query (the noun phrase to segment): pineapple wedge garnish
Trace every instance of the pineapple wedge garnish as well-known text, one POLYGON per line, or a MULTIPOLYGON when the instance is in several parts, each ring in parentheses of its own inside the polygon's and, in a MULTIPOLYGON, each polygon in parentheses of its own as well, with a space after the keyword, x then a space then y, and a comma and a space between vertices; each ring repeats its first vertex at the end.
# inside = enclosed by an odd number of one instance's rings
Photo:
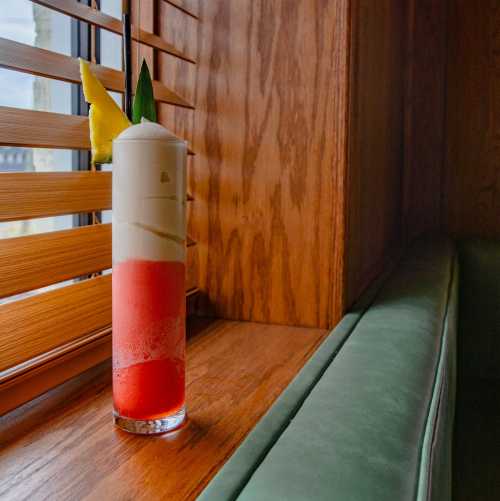
POLYGON ((84 60, 80 59, 80 71, 85 99, 90 104, 89 117, 90 136, 92 151, 92 163, 110 163, 112 160, 112 141, 125 129, 132 125, 127 117, 108 93, 104 87, 91 71, 88 63, 84 60))

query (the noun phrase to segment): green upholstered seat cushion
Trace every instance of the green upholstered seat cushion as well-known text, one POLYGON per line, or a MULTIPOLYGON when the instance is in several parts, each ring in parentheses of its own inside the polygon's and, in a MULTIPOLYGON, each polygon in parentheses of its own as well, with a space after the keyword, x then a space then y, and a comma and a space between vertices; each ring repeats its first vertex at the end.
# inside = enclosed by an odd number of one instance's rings
POLYGON ((246 439, 235 452, 225 466, 215 477, 199 497, 199 501, 217 500, 218 501, 235 499, 281 434, 288 425, 323 374, 374 299, 381 286, 386 280, 389 273, 385 273, 374 283, 322 344, 316 352, 277 400, 273 406, 259 422, 246 439))
MULTIPOLYGON (((257 435, 253 431, 235 455, 239 474, 235 474, 233 458, 220 472, 201 496, 203 500, 241 499, 246 500, 347 500, 351 501, 423 499, 422 493, 438 493, 440 501, 449 500, 449 447, 439 447, 436 455, 434 433, 450 426, 450 417, 441 418, 439 408, 453 409, 454 378, 450 376, 448 336, 454 337, 453 322, 446 322, 451 278, 453 247, 447 240, 432 244, 420 244, 405 261, 378 294, 373 303, 348 333, 338 353, 323 360, 324 366, 320 375, 302 398, 295 401, 299 407, 268 434, 260 426, 257 435), (431 472, 446 484, 436 489, 429 481, 431 472), (442 406, 441 402, 449 400, 450 404, 442 406), (226 482, 228 472, 231 478, 226 482)), ((279 400, 270 413, 275 414, 283 404, 279 400)), ((294 384, 303 377, 300 373, 294 384)))
POLYGON ((459 247, 460 270, 459 354, 459 366, 464 378, 500 378, 500 241, 492 241, 475 239, 460 242, 459 247))

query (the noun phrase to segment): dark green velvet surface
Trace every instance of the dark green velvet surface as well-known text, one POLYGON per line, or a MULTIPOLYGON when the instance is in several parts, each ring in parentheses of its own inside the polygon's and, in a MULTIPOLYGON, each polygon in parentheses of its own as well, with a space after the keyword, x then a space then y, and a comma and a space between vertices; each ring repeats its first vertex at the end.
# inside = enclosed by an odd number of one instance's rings
POLYGON ((377 294, 369 308, 347 325, 344 321, 333 332, 308 365, 293 382, 296 394, 278 401, 200 497, 204 500, 329 500, 367 501, 372 500, 448 500, 450 495, 450 441, 454 404, 454 358, 456 281, 452 278, 454 247, 448 240, 442 240, 432 243, 420 243, 410 254, 377 294), (329 355, 325 357, 325 346, 329 348, 329 355))
POLYGON ((459 369, 463 379, 500 378, 500 241, 476 240, 468 240, 459 243, 460 274, 459 345, 459 369))

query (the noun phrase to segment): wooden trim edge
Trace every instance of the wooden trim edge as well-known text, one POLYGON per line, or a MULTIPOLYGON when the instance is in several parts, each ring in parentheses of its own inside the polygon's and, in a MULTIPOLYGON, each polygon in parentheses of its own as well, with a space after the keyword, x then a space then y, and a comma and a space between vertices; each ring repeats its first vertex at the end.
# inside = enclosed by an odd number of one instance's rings
POLYGON ((79 374, 111 357, 111 332, 91 343, 77 348, 30 370, 25 371, 22 375, 15 377, 11 376, 9 381, 0 385, 0 416, 1 416, 79 374))

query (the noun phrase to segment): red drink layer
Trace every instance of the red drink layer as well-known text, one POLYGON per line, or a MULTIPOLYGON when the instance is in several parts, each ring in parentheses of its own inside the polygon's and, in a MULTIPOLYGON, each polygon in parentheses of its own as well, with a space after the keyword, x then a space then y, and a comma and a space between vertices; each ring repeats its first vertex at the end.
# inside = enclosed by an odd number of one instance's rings
POLYGON ((131 259, 113 265, 113 395, 115 410, 123 417, 144 420, 157 419, 174 413, 184 405, 185 394, 185 265, 181 262, 138 260, 131 259))

